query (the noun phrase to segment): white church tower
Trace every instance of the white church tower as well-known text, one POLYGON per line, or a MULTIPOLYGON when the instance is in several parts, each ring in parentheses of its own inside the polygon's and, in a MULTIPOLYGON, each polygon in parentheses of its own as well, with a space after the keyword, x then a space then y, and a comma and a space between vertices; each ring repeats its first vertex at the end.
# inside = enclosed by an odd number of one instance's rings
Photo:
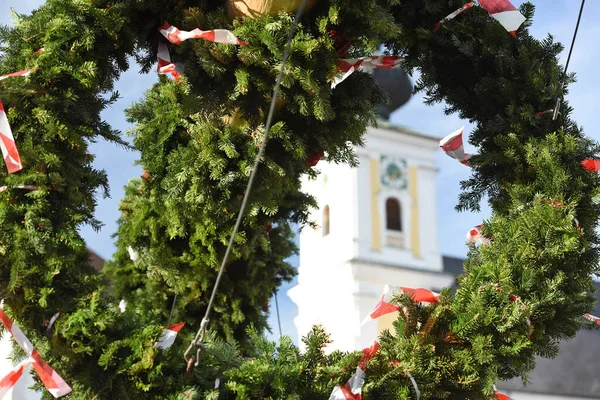
POLYGON ((436 291, 453 284, 454 276, 443 272, 442 257, 438 249, 436 203, 436 153, 438 149, 438 139, 381 121, 380 127, 369 129, 366 136, 366 146, 356 149, 360 165, 356 168, 321 161, 317 166, 321 173, 316 180, 304 182, 303 190, 315 196, 318 206, 310 218, 320 226, 316 230, 306 226, 300 233, 300 259, 298 285, 287 292, 299 308, 295 323, 300 337, 304 337, 314 324, 321 324, 331 336, 333 343, 331 348, 347 351, 361 349, 369 345, 381 330, 389 328, 396 315, 385 316, 361 326, 361 322, 380 299, 385 284, 426 288, 436 291))

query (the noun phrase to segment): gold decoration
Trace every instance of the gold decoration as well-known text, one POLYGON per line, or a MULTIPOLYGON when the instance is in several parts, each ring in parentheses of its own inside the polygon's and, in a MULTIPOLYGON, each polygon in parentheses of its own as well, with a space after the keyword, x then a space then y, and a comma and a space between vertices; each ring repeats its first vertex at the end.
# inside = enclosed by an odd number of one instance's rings
MULTIPOLYGON (((295 13, 298 8, 301 4, 302 0, 227 0, 227 7, 229 18, 232 19, 241 18, 247 16, 252 18, 268 14, 275 15, 282 11, 289 13, 295 13)), ((307 0, 307 5, 305 11, 310 10, 318 0, 307 0)))
POLYGON ((236 109, 231 115, 226 115, 222 117, 222 119, 225 124, 237 129, 241 128, 242 126, 248 122, 242 115, 240 111, 236 109))

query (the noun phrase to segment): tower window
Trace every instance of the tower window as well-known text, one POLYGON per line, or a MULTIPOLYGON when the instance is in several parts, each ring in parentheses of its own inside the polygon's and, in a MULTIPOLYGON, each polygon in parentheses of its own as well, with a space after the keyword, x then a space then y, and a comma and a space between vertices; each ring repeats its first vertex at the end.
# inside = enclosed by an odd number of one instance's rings
POLYGON ((322 229, 323 236, 327 236, 330 232, 330 209, 328 205, 326 205, 323 210, 323 214, 322 229))
POLYGON ((397 231, 401 232, 402 230, 401 206, 399 201, 395 198, 388 198, 386 201, 386 226, 387 230, 397 231))

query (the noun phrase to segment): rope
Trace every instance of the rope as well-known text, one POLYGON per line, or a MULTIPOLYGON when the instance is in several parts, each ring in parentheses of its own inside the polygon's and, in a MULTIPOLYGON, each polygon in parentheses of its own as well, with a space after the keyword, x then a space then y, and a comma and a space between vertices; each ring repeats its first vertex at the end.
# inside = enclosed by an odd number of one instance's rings
POLYGON ((279 337, 282 338, 282 329, 281 325, 280 314, 278 305, 278 301, 277 294, 278 296, 278 291, 276 291, 274 296, 275 298, 276 311, 277 319, 279 330, 279 337))
MULTIPOLYGON (((569 65, 576 39, 581 20, 584 7, 585 3, 585 0, 582 0, 577 21, 570 48, 565 66, 562 77, 560 82, 561 86, 561 93, 564 88, 565 81, 569 65)), ((554 110, 553 117, 552 119, 555 120, 558 118, 559 111, 561 103, 561 98, 558 96, 554 110)))
POLYGON ((291 44, 298 24, 306 4, 307 0, 303 0, 298 9, 287 39, 286 47, 284 51, 281 65, 274 89, 271 103, 260 148, 255 160, 254 164, 242 202, 235 225, 233 230, 221 264, 205 314, 201 322, 201 325, 193 341, 192 341, 184 354, 184 358, 189 366, 191 358, 188 357, 194 346, 198 346, 195 365, 198 366, 198 359, 201 349, 200 344, 204 337, 209 321, 210 315, 220 282, 234 242, 235 237, 239 229, 244 213, 260 162, 264 153, 275 109, 277 97, 283 76, 284 68, 291 50, 291 44))

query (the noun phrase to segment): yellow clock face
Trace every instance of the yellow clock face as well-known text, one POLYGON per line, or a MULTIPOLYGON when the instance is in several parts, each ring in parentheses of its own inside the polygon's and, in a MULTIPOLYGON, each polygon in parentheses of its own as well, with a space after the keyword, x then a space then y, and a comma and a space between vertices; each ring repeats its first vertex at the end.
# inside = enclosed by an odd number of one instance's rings
POLYGON ((381 156, 380 162, 381 168, 381 181, 384 186, 394 189, 406 189, 407 185, 406 176, 406 161, 395 157, 381 156))

